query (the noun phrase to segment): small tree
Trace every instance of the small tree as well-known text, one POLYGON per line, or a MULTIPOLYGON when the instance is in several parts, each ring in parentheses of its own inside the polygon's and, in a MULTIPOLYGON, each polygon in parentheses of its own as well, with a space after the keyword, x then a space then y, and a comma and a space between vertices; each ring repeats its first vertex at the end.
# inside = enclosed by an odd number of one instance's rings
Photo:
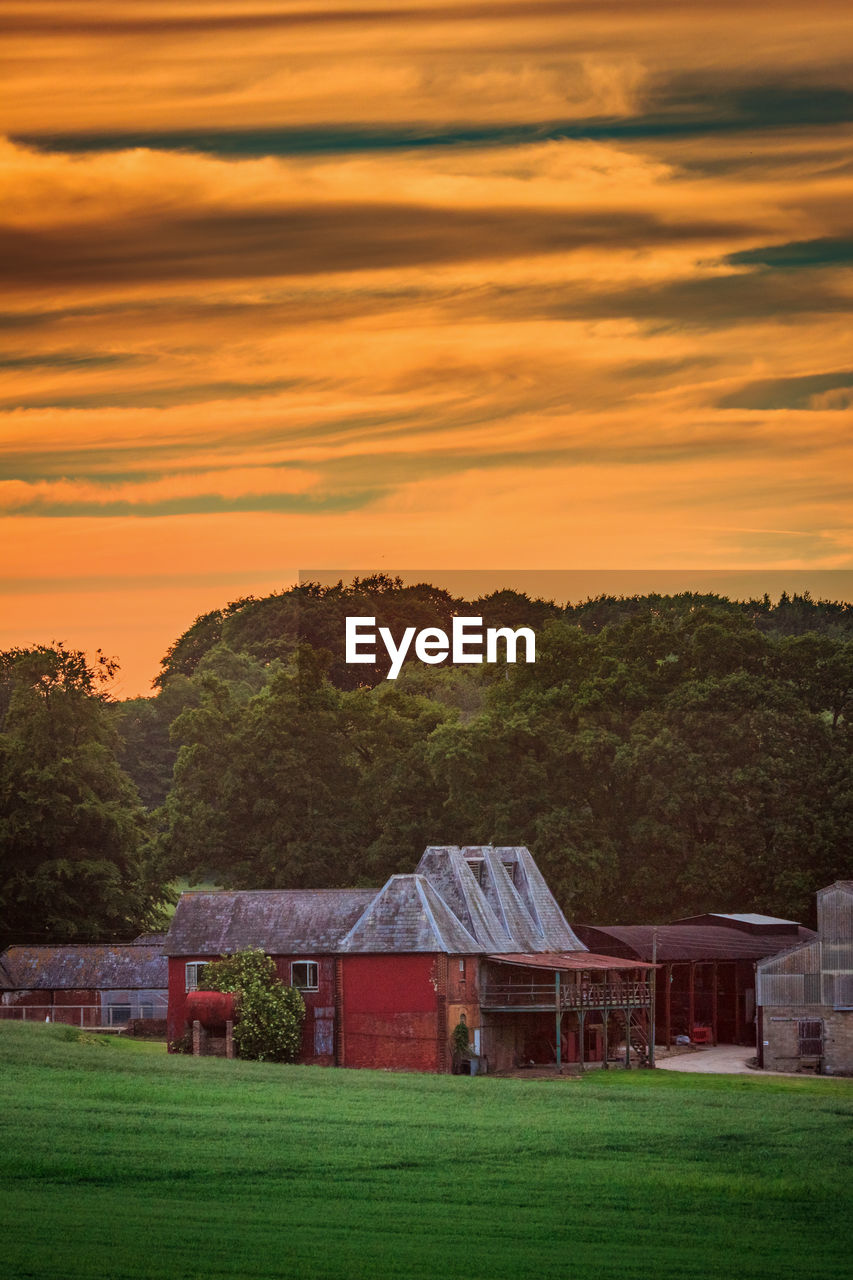
POLYGON ((273 960, 260 949, 248 949, 207 965, 200 976, 199 989, 234 993, 237 998, 237 1022, 234 1029, 235 1047, 240 1058, 276 1062, 295 1062, 300 1052, 305 1005, 300 992, 283 984, 278 978, 273 960))

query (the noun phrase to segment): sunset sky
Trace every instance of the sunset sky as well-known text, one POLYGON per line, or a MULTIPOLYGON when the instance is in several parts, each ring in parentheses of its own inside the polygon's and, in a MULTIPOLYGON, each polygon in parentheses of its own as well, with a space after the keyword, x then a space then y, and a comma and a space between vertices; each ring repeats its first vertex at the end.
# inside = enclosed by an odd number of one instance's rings
POLYGON ((799 588, 822 571, 853 571, 853 148, 853 20, 848 2, 617 0, 461 0, 457 3, 240 0, 0 0, 2 30, 0 392, 0 647, 59 639, 119 656, 122 696, 146 691, 166 647, 202 610, 287 585, 304 566, 791 571, 799 588))

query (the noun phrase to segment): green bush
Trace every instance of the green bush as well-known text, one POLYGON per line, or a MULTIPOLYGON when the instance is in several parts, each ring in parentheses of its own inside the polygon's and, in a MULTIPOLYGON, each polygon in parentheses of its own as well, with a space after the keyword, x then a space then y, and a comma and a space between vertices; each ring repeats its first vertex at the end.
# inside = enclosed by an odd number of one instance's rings
POLYGON ((234 993, 237 998, 237 1018, 233 1033, 236 1051, 240 1058, 276 1062, 295 1062, 300 1054, 305 1007, 301 994, 294 988, 285 986, 278 978, 273 960, 260 949, 250 949, 209 964, 202 972, 199 989, 234 993))

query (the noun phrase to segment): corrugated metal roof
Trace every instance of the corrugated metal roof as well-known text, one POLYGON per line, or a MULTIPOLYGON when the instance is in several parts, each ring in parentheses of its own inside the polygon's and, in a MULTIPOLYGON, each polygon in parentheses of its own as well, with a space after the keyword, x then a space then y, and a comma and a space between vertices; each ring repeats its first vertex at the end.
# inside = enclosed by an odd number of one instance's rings
POLYGON ((758 960, 790 947, 793 942, 810 940, 816 936, 813 931, 798 925, 798 934, 792 938, 791 932, 754 934, 725 926, 676 924, 659 926, 642 925, 630 926, 575 926, 575 931, 589 945, 629 957, 651 960, 655 933, 657 937, 657 958, 659 962, 673 962, 693 960, 735 959, 758 960))
POLYGON ((164 990, 168 987, 167 962, 160 948, 131 944, 56 945, 11 946, 2 956, 2 965, 8 980, 7 989, 16 990, 60 989, 141 990, 164 990))
POLYGON ((566 954, 494 954, 486 957, 491 961, 509 965, 515 965, 549 971, 609 970, 650 969, 656 966, 636 960, 630 960, 586 951, 566 954))
POLYGON ((340 890, 292 890, 193 892, 181 894, 164 947, 165 955, 221 955, 260 946, 270 954, 334 954, 341 940, 376 896, 375 889, 344 889, 340 890))
POLYGON ((777 932, 797 937, 798 922, 754 913, 707 913, 700 915, 669 922, 673 925, 715 925, 760 933, 777 932))

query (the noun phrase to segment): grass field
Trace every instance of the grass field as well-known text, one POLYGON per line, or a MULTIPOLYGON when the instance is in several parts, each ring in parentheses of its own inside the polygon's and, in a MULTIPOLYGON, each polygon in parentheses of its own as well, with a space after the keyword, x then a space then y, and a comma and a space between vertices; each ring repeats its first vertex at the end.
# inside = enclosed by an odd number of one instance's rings
POLYGON ((852 1082, 595 1071, 579 1082, 401 1075, 167 1057, 162 1045, 83 1036, 69 1028, 0 1023, 0 1272, 6 1277, 178 1280, 191 1277, 408 1278, 415 1280, 690 1279, 746 1280, 804 1274, 811 1280, 840 1280, 850 1274, 850 1159, 852 1082))

